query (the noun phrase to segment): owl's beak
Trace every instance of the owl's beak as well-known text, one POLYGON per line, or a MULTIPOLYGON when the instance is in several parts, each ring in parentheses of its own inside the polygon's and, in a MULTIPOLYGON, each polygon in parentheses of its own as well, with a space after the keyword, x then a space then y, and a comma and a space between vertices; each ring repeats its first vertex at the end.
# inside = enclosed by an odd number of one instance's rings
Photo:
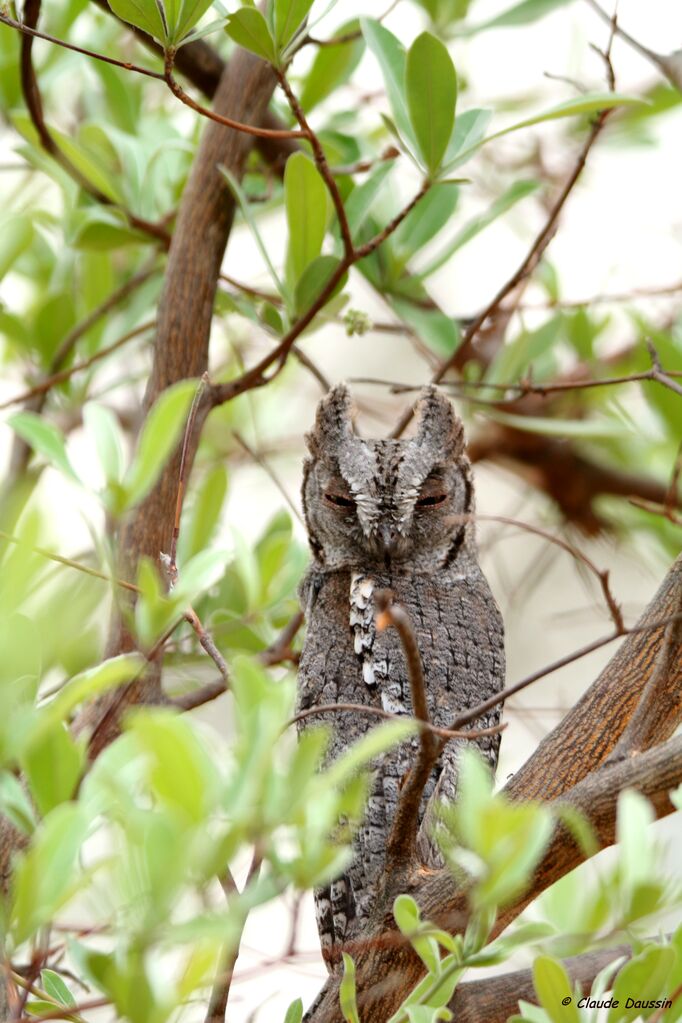
POLYGON ((397 531, 393 526, 387 525, 382 525, 379 529, 377 538, 380 551, 383 556, 385 561, 389 562, 396 553, 399 541, 399 536, 397 531))

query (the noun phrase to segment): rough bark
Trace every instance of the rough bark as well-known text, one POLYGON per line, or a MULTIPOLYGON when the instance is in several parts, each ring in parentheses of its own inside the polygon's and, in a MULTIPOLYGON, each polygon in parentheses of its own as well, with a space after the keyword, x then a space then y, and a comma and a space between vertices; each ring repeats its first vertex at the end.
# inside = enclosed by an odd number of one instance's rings
MULTIPOLYGON (((206 371, 214 301, 222 260, 233 221, 234 201, 219 168, 222 164, 240 178, 253 139, 249 136, 209 121, 183 196, 171 245, 164 286, 159 305, 152 368, 142 408, 144 417, 163 390, 182 379, 199 378, 206 371)), ((169 460, 152 492, 131 514, 121 530, 119 541, 121 562, 119 569, 124 578, 134 578, 138 561, 145 556, 158 563, 160 552, 168 552, 173 528, 180 459, 179 449, 169 460)), ((253 55, 239 49, 226 67, 215 95, 214 110, 237 121, 260 124, 277 81, 270 67, 253 55)), ((124 691, 111 694, 88 711, 81 724, 96 728, 96 738, 90 747, 93 757, 117 733, 121 716, 131 704, 162 702, 160 661, 124 691)), ((107 647, 110 655, 132 648, 133 642, 120 618, 116 618, 107 647)), ((199 410, 188 452, 188 470, 192 463, 202 424, 209 409, 207 401, 199 410)))
MULTIPOLYGON (((459 986, 451 1005, 458 1023, 506 1023, 507 1019, 518 1011, 518 1000, 536 1002, 531 969, 525 969, 476 981, 465 982, 459 986)), ((611 963, 622 957, 630 958, 631 952, 630 946, 619 946, 614 949, 596 952, 565 959, 563 964, 573 984, 579 986, 583 992, 588 992, 596 976, 611 963)))

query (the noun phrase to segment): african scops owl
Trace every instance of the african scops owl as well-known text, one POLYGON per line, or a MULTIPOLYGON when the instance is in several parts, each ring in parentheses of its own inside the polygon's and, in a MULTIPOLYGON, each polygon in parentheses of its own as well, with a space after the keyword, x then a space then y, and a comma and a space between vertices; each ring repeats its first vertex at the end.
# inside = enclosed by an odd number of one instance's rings
MULTIPOLYGON (((417 434, 406 440, 364 440, 353 431, 351 399, 346 387, 340 384, 319 403, 314 429, 306 438, 310 454, 305 463, 302 495, 312 560, 301 589, 307 632, 299 669, 299 710, 330 703, 368 704, 399 715, 411 715, 410 685, 399 637, 394 629, 376 631, 374 593, 388 588, 412 619, 423 661, 431 722, 447 728, 458 713, 498 693, 504 686, 503 622, 478 561, 473 520, 474 499, 471 466, 464 449, 463 427, 448 399, 434 387, 424 389, 417 404, 417 434)), ((355 840, 355 857, 346 875, 315 893, 320 943, 328 966, 338 960, 340 946, 359 931, 369 915, 402 782, 415 758, 416 737, 385 754, 376 766, 365 817, 355 840)), ((454 798, 460 742, 451 741, 441 756, 422 800, 418 850, 424 865, 435 866, 440 860, 433 836, 434 800, 454 798)), ((375 716, 340 712, 324 719, 333 725, 329 756, 332 760, 380 721, 375 716)), ((494 768, 498 759, 499 735, 478 738, 476 744, 494 768)), ((499 705, 477 720, 473 728, 487 728, 499 722, 499 705)), ((321 722, 319 718, 306 718, 299 727, 321 722)))

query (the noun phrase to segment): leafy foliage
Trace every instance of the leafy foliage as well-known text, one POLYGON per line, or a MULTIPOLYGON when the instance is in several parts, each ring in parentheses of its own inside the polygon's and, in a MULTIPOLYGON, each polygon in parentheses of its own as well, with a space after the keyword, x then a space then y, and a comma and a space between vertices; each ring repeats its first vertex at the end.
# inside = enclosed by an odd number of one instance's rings
MULTIPOLYGON (((267 653, 298 608, 297 587, 308 558, 298 529, 278 496, 264 515, 244 483, 242 437, 286 469, 304 380, 293 359, 315 356, 312 344, 271 366, 272 382, 215 410, 207 421, 182 506, 173 587, 157 550, 130 570, 120 545, 130 513, 140 506, 171 462, 185 431, 196 380, 169 387, 149 410, 142 403, 166 252, 199 143, 201 123, 158 82, 125 69, 132 61, 162 75, 163 63, 106 11, 78 0, 43 5, 39 29, 121 63, 96 60, 45 42, 32 47, 39 101, 26 107, 13 2, 2 6, 0 77, 7 149, 0 228, 0 318, 5 444, 12 447, 0 518, 0 810, 21 837, 0 902, 0 925, 8 964, 29 962, 53 924, 69 929, 77 907, 107 938, 72 934, 43 968, 25 1007, 32 1018, 64 1009, 64 1018, 76 1018, 77 989, 58 970, 63 951, 73 972, 132 1023, 163 1023, 206 994, 254 912, 331 880, 347 863, 373 760, 412 730, 406 721, 385 724, 333 766, 325 762, 326 731, 312 730, 296 746, 290 728, 299 637, 278 664, 266 669, 267 653), (197 616, 228 667, 230 693, 208 723, 169 708, 140 708, 93 764, 88 760, 88 731, 72 727, 92 700, 115 700, 141 683, 151 656, 164 649, 164 686, 169 697, 190 698, 214 670, 187 618, 197 616), (136 652, 109 657, 104 632, 115 609, 136 652), (247 883, 230 884, 247 860, 255 864, 247 883)), ((636 96, 590 84, 578 97, 566 85, 481 101, 471 36, 508 31, 508 49, 546 15, 560 17, 567 0, 521 0, 487 18, 477 0, 411 0, 415 31, 402 32, 396 17, 333 20, 343 6, 302 0, 223 4, 206 0, 109 0, 116 18, 148 34, 179 64, 178 49, 207 35, 219 61, 241 46, 287 75, 325 155, 300 138, 278 163, 254 147, 240 180, 223 167, 225 195, 236 199, 238 229, 254 243, 262 272, 223 275, 215 301, 210 377, 230 381, 309 319, 298 340, 331 323, 356 336, 344 373, 376 372, 375 331, 407 336, 424 358, 424 377, 448 359, 474 435, 522 439, 525 450, 549 443, 620 482, 644 474, 648 490, 667 486, 679 447, 680 393, 650 378, 650 342, 668 373, 682 374, 680 318, 636 303, 569 303, 561 261, 530 266, 530 307, 485 324, 475 345, 462 346, 476 309, 452 309, 448 288, 465 260, 505 236, 531 238, 556 199, 557 182, 543 155, 548 138, 568 154, 596 116, 609 109, 610 140, 629 152, 653 142, 657 124, 680 107, 680 91, 660 82, 636 96), (328 178, 335 182, 354 247, 380 241, 351 268, 328 178), (551 392, 553 383, 633 377, 620 386, 551 392), (365 96, 369 79, 380 84, 380 95, 365 96), (391 322, 373 322, 380 302, 391 322)), ((452 934, 428 920, 407 894, 394 902, 395 924, 420 958, 426 974, 391 1023, 423 1023, 450 1018, 449 1002, 462 978, 522 954, 532 962, 537 1005, 520 1004, 517 1021, 597 1021, 597 1010, 578 1006, 562 958, 626 943, 633 955, 594 981, 593 996, 660 998, 682 984, 682 931, 656 938, 664 913, 680 906, 679 884, 664 872, 645 799, 625 792, 618 811, 618 856, 595 876, 580 868, 551 887, 503 934, 495 930, 502 911, 525 892, 560 819, 543 806, 513 804, 496 794, 481 762, 464 756, 458 801, 440 815, 438 836, 448 868, 469 887, 469 921, 462 934, 452 934)), ((546 491, 540 514, 570 528, 617 530, 625 542, 644 541, 666 555, 679 551, 679 523, 655 502, 630 503, 628 488, 599 491, 586 523, 559 494, 551 458, 526 466, 519 455, 519 474, 546 491)), ((353 959, 346 955, 340 997, 345 1019, 360 1020, 353 959)), ((301 127, 278 93, 270 109, 286 129, 301 127)), ((585 823, 560 820, 594 851, 585 823)), ((608 1023, 635 1019, 637 1011, 611 1006, 608 1023)), ((284 1023, 300 1023, 304 1006, 296 999, 284 1023)), ((680 996, 665 1019, 682 1018, 680 996)))

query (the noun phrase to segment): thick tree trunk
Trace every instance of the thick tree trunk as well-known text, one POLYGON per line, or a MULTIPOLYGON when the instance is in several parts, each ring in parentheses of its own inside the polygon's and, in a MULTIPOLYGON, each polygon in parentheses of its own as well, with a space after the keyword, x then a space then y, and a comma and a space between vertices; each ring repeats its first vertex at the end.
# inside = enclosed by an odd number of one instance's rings
MULTIPOLYGON (((224 165, 239 179, 254 139, 250 136, 209 121, 183 196, 170 250, 164 286, 159 305, 152 368, 143 404, 145 415, 164 389, 181 380, 200 377, 208 367, 209 344, 217 282, 234 215, 234 200, 219 168, 224 165)), ((155 488, 125 521, 119 538, 120 572, 125 578, 134 579, 139 559, 146 556, 158 564, 160 552, 168 552, 173 529, 180 456, 178 450, 168 462, 155 488)), ((261 124, 277 81, 270 67, 250 53, 239 49, 225 69, 215 95, 214 110, 225 116, 250 124, 261 124)), ((117 733, 121 716, 130 704, 163 702, 159 662, 122 694, 113 692, 90 709, 81 723, 96 728, 96 738, 90 750, 93 756, 117 733)), ((118 615, 109 638, 108 653, 113 654, 130 649, 134 643, 118 615)), ((191 468, 202 424, 208 411, 208 404, 200 408, 188 453, 191 468)))

